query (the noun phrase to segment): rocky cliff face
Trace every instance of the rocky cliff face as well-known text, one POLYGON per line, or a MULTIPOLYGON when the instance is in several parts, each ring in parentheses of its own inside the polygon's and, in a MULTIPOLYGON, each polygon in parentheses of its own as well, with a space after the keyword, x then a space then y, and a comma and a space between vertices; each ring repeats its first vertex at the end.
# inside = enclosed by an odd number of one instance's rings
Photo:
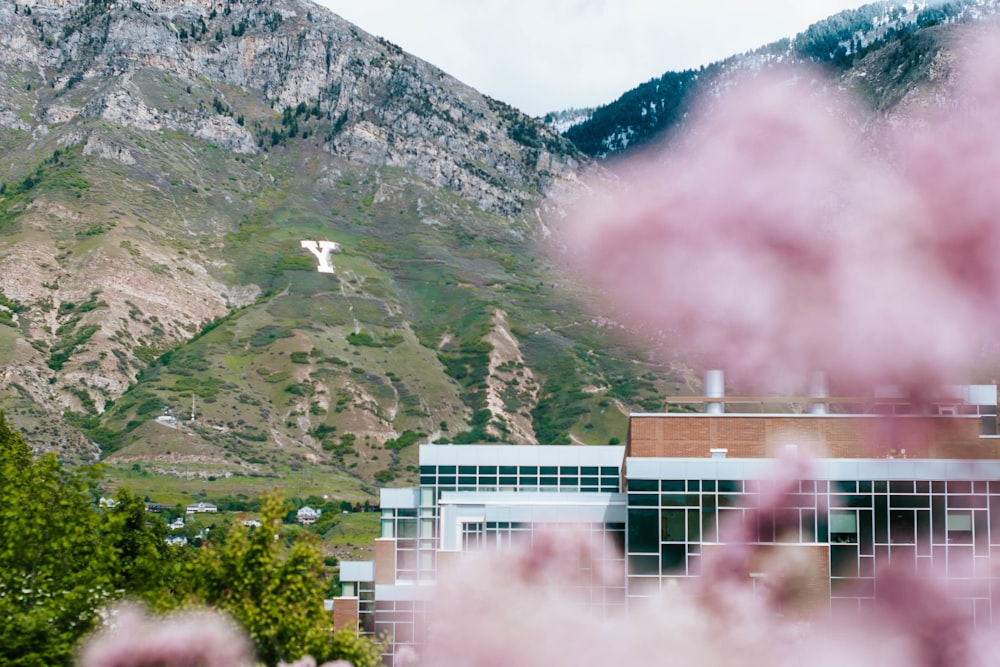
POLYGON ((179 130, 240 153, 256 153, 254 132, 220 110, 232 108, 249 92, 260 94, 257 103, 276 112, 305 103, 314 114, 334 122, 334 131, 324 138, 324 149, 353 162, 400 167, 475 202, 480 208, 501 215, 515 215, 554 180, 573 174, 581 164, 570 143, 541 128, 515 109, 484 97, 438 69, 363 31, 318 6, 296 0, 260 2, 41 2, 0 8, 0 52, 9 93, 28 83, 50 87, 54 95, 8 94, 3 115, 7 127, 44 133, 75 118, 98 118, 142 131, 179 130), (143 91, 142 74, 158 70, 192 85, 211 85, 220 103, 213 107, 164 104, 143 91), (25 103, 34 107, 26 119, 25 103))
POLYGON ((317 462, 364 481, 410 475, 417 441, 606 442, 618 433, 627 405, 653 405, 663 390, 661 379, 583 311, 574 288, 549 268, 535 245, 548 192, 572 187, 585 159, 566 141, 505 104, 485 97, 432 66, 310 4, 296 0, 107 2, 75 0, 9 4, 0 9, 0 403, 37 449, 56 449, 72 457, 206 463, 234 471, 275 474, 276 466, 317 462), (315 258, 298 244, 307 238, 337 241, 333 275, 317 274, 315 258), (194 401, 197 420, 166 419, 188 413, 194 401))

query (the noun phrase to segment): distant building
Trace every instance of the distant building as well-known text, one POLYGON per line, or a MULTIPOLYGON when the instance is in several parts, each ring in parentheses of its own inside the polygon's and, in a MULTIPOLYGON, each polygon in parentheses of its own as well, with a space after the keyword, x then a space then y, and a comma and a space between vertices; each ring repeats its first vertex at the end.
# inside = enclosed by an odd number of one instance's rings
POLYGON ((186 514, 190 515, 197 513, 212 513, 217 512, 217 507, 213 504, 202 502, 186 506, 186 514))
POLYGON ((174 521, 168 524, 168 527, 172 530, 177 530, 183 528, 185 524, 183 517, 178 516, 174 521))
POLYGON ((99 506, 102 508, 112 508, 116 507, 119 503, 118 501, 112 498, 101 496, 99 499, 99 506))
MULTIPOLYGON (((809 604, 858 611, 875 603, 875 563, 889 560, 922 568, 947 562, 950 571, 984 572, 995 548, 1000 556, 1000 439, 997 434, 997 389, 993 384, 946 388, 938 399, 916 407, 889 389, 864 398, 832 398, 823 393, 791 399, 724 397, 719 377, 718 392, 677 402, 705 405, 706 411, 631 414, 625 446, 424 445, 420 447, 420 488, 381 490, 382 536, 376 541, 374 562, 341 564, 342 595, 334 601, 334 625, 392 637, 387 664, 398 647, 419 645, 437 572, 463 553, 484 546, 501 550, 545 524, 577 524, 619 546, 598 556, 621 563, 625 576, 592 595, 593 603, 607 610, 624 609, 670 584, 698 578, 705 555, 724 541, 719 523, 740 519, 760 490, 775 455, 787 446, 816 447, 822 457, 814 461, 809 478, 797 482, 794 529, 760 533, 754 547, 763 551, 793 550, 814 565, 804 594, 809 604), (736 405, 747 405, 756 411, 732 412, 736 405), (788 412, 789 403, 803 412, 788 412)), ((992 599, 987 596, 963 600, 976 624, 992 624, 992 599)), ((747 582, 755 587, 766 580, 767 572, 747 571, 747 582)))
POLYGON ((313 525, 322 514, 322 510, 312 508, 308 506, 304 506, 296 512, 296 521, 301 524, 306 525, 313 525))

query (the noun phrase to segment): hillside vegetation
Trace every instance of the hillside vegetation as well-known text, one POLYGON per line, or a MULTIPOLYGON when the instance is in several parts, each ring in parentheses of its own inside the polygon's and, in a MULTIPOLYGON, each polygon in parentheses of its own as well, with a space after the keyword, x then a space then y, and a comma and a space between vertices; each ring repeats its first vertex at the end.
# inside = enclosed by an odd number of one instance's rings
POLYGON ((571 186, 588 159, 546 127, 309 3, 295 0, 112 2, 55 0, 0 9, 0 347, 0 403, 36 452, 53 451, 70 460, 104 459, 122 480, 140 463, 150 491, 157 476, 206 490, 239 480, 255 489, 292 482, 306 495, 330 488, 351 501, 371 496, 376 485, 414 480, 418 442, 606 443, 622 436, 628 409, 661 409, 663 396, 680 388, 680 376, 645 359, 612 320, 589 314, 586 295, 550 266, 539 249, 548 194, 571 186), (300 245, 302 239, 338 242, 333 274, 318 273, 316 258, 300 245))

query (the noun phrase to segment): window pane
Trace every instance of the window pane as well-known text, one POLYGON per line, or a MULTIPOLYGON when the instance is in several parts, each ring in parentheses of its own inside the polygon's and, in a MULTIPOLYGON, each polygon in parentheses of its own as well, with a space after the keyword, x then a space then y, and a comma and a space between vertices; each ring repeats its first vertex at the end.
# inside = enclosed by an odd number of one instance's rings
POLYGON ((628 550, 632 553, 657 553, 659 545, 659 519, 658 512, 653 509, 630 509, 628 511, 628 550))
POLYGON ((670 542, 681 542, 685 541, 686 534, 685 515, 685 510, 679 509, 664 509, 661 514, 662 536, 663 541, 670 542))
POLYGON ((834 511, 830 513, 830 533, 857 533, 857 516, 855 512, 834 511))

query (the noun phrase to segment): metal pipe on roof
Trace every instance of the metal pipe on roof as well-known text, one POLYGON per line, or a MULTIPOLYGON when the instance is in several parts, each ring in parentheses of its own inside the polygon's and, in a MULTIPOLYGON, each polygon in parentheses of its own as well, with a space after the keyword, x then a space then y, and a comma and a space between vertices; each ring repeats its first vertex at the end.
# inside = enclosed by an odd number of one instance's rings
MULTIPOLYGON (((829 398, 829 390, 826 373, 823 371, 815 371, 810 374, 809 383, 809 394, 810 398, 819 399, 829 398)), ((828 403, 818 401, 811 404, 809 412, 815 415, 823 415, 828 414, 828 403)))
MULTIPOLYGON (((722 370, 706 370, 704 385, 706 398, 713 399, 717 399, 724 398, 725 394, 724 387, 724 374, 722 370)), ((705 407, 706 414, 723 414, 725 411, 725 404, 721 401, 707 401, 705 407)))

